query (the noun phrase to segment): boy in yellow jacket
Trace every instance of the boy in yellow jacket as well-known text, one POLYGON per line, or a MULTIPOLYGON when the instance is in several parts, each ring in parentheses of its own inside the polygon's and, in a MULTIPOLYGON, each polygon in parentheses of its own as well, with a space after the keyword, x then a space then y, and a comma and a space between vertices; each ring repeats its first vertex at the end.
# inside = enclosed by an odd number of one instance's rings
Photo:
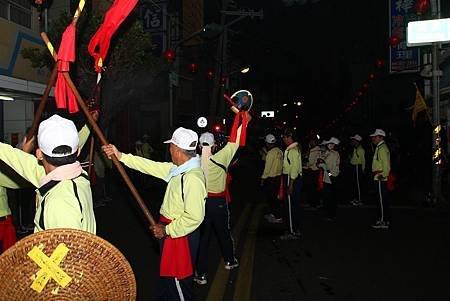
POLYGON ((70 228, 82 230, 96 234, 96 225, 92 202, 92 195, 89 181, 86 173, 82 169, 80 164, 77 160, 80 148, 79 143, 80 139, 73 121, 54 115, 39 124, 38 137, 38 148, 36 152, 36 157, 21 150, 14 148, 8 144, 0 143, 0 159, 15 170, 21 176, 37 188, 38 200, 34 223, 36 232, 54 228, 70 228))

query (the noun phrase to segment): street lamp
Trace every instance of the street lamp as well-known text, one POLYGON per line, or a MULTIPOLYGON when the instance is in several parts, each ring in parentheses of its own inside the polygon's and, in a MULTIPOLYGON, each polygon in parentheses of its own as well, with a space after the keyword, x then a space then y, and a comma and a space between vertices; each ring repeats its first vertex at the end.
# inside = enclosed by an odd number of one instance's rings
POLYGON ((246 67, 244 68, 239 71, 243 74, 245 74, 249 72, 250 71, 250 67, 246 67))

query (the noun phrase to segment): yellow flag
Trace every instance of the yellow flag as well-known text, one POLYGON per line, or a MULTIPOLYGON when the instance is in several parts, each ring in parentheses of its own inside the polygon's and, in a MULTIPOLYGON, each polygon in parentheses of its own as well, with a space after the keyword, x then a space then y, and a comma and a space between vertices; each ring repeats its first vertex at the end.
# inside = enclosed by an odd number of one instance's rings
POLYGON ((412 112, 412 119, 415 123, 417 116, 417 114, 422 111, 427 110, 428 110, 428 108, 423 97, 420 92, 417 86, 416 87, 416 94, 415 101, 412 112))

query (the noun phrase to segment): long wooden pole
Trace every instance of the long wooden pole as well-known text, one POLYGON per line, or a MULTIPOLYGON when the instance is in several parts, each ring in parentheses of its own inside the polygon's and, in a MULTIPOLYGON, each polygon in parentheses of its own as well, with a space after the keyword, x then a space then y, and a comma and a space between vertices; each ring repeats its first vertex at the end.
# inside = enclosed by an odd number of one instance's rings
MULTIPOLYGON (((27 134, 27 142, 35 135, 38 126, 40 122, 41 117, 44 110, 50 93, 52 88, 55 84, 58 72, 58 67, 57 60, 55 60, 55 64, 49 79, 45 90, 41 98, 33 120, 32 125, 30 129, 27 134)), ((82 12, 85 5, 85 0, 80 0, 77 8, 75 12, 72 21, 72 25, 76 25, 82 12)), ((54 56, 55 52, 52 46, 50 50, 52 56, 54 56)), ((41 35, 42 37, 42 32, 41 35)))
MULTIPOLYGON (((68 72, 61 72, 67 83, 73 92, 77 100, 78 104, 84 113, 89 123, 103 145, 108 145, 109 143, 99 127, 91 115, 87 106, 79 93, 72 80, 68 72)), ((123 166, 117 158, 116 156, 112 156, 112 160, 131 192, 144 214, 151 226, 156 224, 155 220, 151 214, 137 190, 129 177, 126 172, 123 166)), ((47 45, 51 45, 50 41, 45 33, 42 33, 41 36, 46 44, 47 45)), ((57 54, 53 51, 52 55, 55 60, 57 60, 57 54)))
POLYGON ((52 88, 55 84, 58 72, 57 63, 55 63, 55 65, 53 69, 45 90, 44 93, 41 98, 37 109, 30 129, 27 134, 27 141, 29 141, 35 134, 41 118, 42 114, 44 110, 50 93, 52 88))

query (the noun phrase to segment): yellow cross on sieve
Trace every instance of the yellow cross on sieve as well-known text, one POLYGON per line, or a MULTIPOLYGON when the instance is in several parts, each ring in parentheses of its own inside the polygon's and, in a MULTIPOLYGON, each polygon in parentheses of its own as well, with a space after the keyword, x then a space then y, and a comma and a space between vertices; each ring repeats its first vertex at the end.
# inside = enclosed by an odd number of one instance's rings
POLYGON ((39 293, 44 289, 50 278, 54 279, 62 288, 66 287, 70 282, 73 279, 63 271, 59 266, 59 265, 67 254, 69 250, 64 243, 60 243, 53 252, 50 257, 43 253, 42 250, 35 246, 32 249, 27 255, 41 268, 38 272, 35 279, 30 287, 39 293))

